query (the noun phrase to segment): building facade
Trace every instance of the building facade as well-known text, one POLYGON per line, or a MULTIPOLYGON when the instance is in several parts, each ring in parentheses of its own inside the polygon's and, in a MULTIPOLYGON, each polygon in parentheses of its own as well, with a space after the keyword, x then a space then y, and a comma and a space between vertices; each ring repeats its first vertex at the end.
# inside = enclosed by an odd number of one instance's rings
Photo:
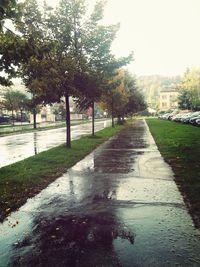
POLYGON ((178 101, 179 89, 176 85, 176 87, 167 87, 163 88, 160 92, 160 96, 159 105, 160 110, 167 110, 174 109, 178 108, 178 101))

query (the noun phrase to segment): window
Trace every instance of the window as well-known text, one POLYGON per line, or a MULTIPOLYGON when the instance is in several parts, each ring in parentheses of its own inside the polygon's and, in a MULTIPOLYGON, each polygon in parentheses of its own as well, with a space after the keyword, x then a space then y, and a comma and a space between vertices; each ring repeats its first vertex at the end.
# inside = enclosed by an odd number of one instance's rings
POLYGON ((162 100, 166 100, 167 99, 167 95, 162 95, 162 100))

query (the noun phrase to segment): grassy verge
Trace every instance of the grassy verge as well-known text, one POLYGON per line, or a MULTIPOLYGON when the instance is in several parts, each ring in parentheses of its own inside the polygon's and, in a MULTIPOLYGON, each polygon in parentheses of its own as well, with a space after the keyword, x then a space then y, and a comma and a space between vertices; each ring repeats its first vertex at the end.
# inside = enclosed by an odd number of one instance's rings
POLYGON ((55 129, 63 127, 65 127, 65 124, 62 125, 50 126, 49 126, 37 128, 35 129, 31 128, 23 129, 15 130, 0 132, 0 137, 11 135, 22 133, 34 132, 38 131, 42 131, 46 130, 55 129))
POLYGON ((175 178, 178 185, 180 189, 192 215, 197 226, 200 227, 200 128, 189 125, 185 125, 167 121, 155 119, 147 119, 148 124, 151 132, 161 153, 164 158, 172 167, 175 174, 175 178))
MULTIPOLYGON (((22 129, 13 130, 12 131, 13 126, 9 126, 5 127, 0 127, 0 137, 6 136, 8 135, 12 135, 20 133, 26 133, 30 132, 43 131, 47 130, 61 128, 66 126, 65 122, 62 123, 57 125, 41 126, 37 127, 36 129, 30 128, 29 129, 30 125, 26 125, 28 126, 26 129, 26 126, 22 126, 18 125, 19 126, 14 126, 15 127, 22 127, 22 129), (5 131, 1 131, 1 128, 11 129, 11 130, 5 131)), ((84 124, 90 122, 88 121, 79 121, 73 122, 73 120, 71 124, 72 126, 77 125, 84 124)))
POLYGON ((97 132, 95 137, 90 136, 86 136, 72 142, 72 148, 68 149, 63 145, 51 149, 14 164, 4 167, 0 169, 0 220, 3 220, 10 212, 15 210, 25 203, 28 198, 33 196, 38 193, 50 183, 65 172, 72 166, 83 158, 99 145, 115 134, 122 130, 125 126, 119 125, 114 128, 110 127, 97 132))

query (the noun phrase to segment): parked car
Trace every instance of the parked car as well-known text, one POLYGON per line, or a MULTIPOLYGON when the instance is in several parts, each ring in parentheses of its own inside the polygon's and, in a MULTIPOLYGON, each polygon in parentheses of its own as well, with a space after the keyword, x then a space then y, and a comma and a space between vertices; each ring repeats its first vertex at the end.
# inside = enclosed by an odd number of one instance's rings
POLYGON ((161 119, 162 119, 162 118, 164 114, 162 113, 158 115, 158 118, 161 119))
POLYGON ((189 123, 190 118, 192 117, 194 112, 190 112, 186 114, 184 114, 186 115, 181 118, 181 122, 185 123, 189 123))
POLYGON ((166 119, 174 121, 174 122, 189 123, 192 125, 196 125, 200 126, 200 111, 192 112, 185 111, 181 111, 181 112, 177 114, 177 110, 176 112, 160 114, 158 117, 158 118, 162 119, 166 119))
POLYGON ((193 112, 189 118, 188 118, 186 123, 188 123, 193 124, 193 120, 194 122, 198 117, 200 114, 200 112, 198 111, 194 112, 193 112))
POLYGON ((200 126, 200 119, 197 119, 196 121, 196 125, 199 126, 200 126))
POLYGON ((195 125, 196 125, 196 120, 200 119, 200 111, 199 114, 196 115, 189 120, 189 123, 195 125))
POLYGON ((181 120, 185 115, 185 113, 179 113, 173 117, 172 120, 173 121, 180 122, 181 120))
POLYGON ((1 115, 0 116, 0 123, 3 123, 11 121, 10 120, 10 116, 3 114, 1 115))
POLYGON ((164 113, 160 115, 159 114, 158 118, 163 119, 168 119, 168 118, 170 114, 171 113, 164 113))
POLYGON ((183 123, 185 123, 188 119, 189 118, 190 118, 193 113, 194 112, 187 112, 189 113, 185 113, 183 117, 182 115, 182 118, 179 120, 183 123))
POLYGON ((171 112, 168 117, 168 120, 173 120, 174 117, 179 113, 178 110, 175 110, 171 112))
POLYGON ((10 121, 19 122, 30 122, 30 120, 29 116, 25 113, 23 111, 22 115, 21 113, 14 114, 13 116, 10 116, 10 121))

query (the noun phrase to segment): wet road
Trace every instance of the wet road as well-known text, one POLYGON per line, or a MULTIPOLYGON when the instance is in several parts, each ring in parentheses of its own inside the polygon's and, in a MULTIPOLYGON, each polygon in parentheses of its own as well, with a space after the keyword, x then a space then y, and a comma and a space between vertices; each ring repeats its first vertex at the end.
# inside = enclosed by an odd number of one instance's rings
MULTIPOLYGON (((46 131, 41 131, 23 134, 18 134, 10 136, 0 137, 0 168, 7 165, 11 164, 29 157, 58 145, 65 143, 66 137, 66 128, 60 128, 58 129, 54 129, 46 131)), ((84 135, 91 133, 91 123, 81 124, 82 125, 71 126, 71 132, 72 140, 79 138, 84 135)), ((107 120, 103 121, 95 121, 95 131, 98 131, 102 129, 111 125, 111 121, 107 120)))
POLYGON ((64 175, 58 179, 34 198, 29 200, 20 210, 12 214, 0 227, 0 267, 11 266, 56 266, 71 267, 75 266, 94 267, 121 266, 126 267, 162 266, 200 266, 200 238, 199 231, 195 229, 191 218, 186 209, 181 196, 173 179, 173 174, 170 168, 163 160, 150 134, 145 122, 140 120, 135 125, 124 131, 118 136, 107 142, 72 168, 64 175))

